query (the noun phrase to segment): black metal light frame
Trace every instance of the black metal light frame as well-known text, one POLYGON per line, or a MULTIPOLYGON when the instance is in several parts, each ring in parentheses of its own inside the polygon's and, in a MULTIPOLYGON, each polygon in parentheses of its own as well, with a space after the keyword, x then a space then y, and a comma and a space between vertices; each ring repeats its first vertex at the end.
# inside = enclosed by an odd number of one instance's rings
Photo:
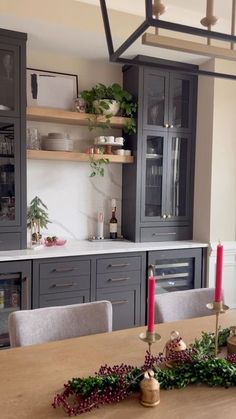
POLYGON ((153 18, 152 7, 152 0, 144 0, 145 4, 146 16, 144 21, 127 39, 115 52, 114 48, 106 2, 106 0, 100 0, 100 6, 102 14, 109 56, 109 60, 112 62, 135 65, 142 65, 147 64, 150 66, 157 66, 161 68, 170 69, 174 71, 180 71, 190 74, 199 75, 227 79, 236 80, 236 75, 227 74, 197 69, 198 68, 184 68, 180 65, 172 66, 163 64, 150 63, 149 61, 145 62, 144 60, 141 61, 136 58, 130 59, 120 57, 150 26, 187 34, 224 41, 236 43, 236 36, 194 27, 166 21, 153 18))

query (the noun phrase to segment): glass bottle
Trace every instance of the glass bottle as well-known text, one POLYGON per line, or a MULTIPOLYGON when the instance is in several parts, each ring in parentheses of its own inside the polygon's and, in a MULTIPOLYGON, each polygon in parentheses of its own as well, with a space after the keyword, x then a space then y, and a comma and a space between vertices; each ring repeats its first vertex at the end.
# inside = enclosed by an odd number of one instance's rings
POLYGON ((116 210, 116 204, 114 198, 112 201, 112 216, 110 220, 109 231, 110 229, 110 239, 117 239, 117 227, 116 210))

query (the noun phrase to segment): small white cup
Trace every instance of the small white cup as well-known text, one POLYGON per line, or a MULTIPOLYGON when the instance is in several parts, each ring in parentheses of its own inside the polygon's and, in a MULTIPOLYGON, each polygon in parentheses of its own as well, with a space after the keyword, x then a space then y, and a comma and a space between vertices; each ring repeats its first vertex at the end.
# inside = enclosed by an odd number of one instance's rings
POLYGON ((122 150, 124 151, 124 155, 127 156, 131 156, 131 150, 122 150))
POLYGON ((115 137, 113 136, 106 136, 105 138, 107 143, 114 143, 115 141, 115 137))

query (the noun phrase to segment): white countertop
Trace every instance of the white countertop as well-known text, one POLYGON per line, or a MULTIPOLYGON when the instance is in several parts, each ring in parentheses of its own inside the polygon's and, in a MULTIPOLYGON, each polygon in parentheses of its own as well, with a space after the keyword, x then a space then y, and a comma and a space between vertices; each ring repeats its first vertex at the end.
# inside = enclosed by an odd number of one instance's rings
POLYGON ((191 241, 152 242, 137 243, 126 241, 116 241, 118 242, 111 241, 97 242, 69 240, 64 246, 43 247, 36 249, 30 249, 7 251, 0 251, 0 261, 21 260, 34 259, 75 256, 92 255, 111 254, 160 250, 186 249, 208 247, 208 243, 203 243, 191 241))

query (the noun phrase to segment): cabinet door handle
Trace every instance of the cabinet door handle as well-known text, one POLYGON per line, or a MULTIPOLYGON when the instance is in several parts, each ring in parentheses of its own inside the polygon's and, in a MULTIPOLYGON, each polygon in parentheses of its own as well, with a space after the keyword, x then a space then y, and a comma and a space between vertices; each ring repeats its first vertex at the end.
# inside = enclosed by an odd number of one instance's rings
POLYGON ((151 265, 156 269, 172 268, 183 267, 189 267, 190 264, 187 262, 177 262, 179 263, 175 263, 161 264, 162 263, 155 265, 151 265))
POLYGON ((109 264, 108 267, 126 267, 130 265, 130 263, 123 263, 119 264, 109 264))
POLYGON ((122 278, 109 278, 108 281, 112 282, 116 282, 125 281, 130 279, 130 277, 126 277, 122 278))
POLYGON ((130 301, 127 300, 116 300, 118 301, 113 301, 111 302, 113 306, 114 305, 126 304, 130 301))
POLYGON ((169 127, 170 128, 174 128, 174 125, 170 124, 169 127))
POLYGON ((75 270, 77 268, 56 268, 51 272, 58 272, 56 273, 65 272, 70 272, 75 270))
POLYGON ((73 282, 69 283, 65 283, 57 284, 52 284, 52 286, 50 287, 54 288, 69 287, 71 287, 75 285, 75 283, 73 282))
POLYGON ((153 233, 152 236, 162 236, 165 235, 163 236, 168 235, 176 235, 176 232, 166 232, 160 233, 162 232, 158 233, 153 233))
POLYGON ((30 308, 30 283, 31 279, 28 277, 23 277, 22 280, 22 282, 26 282, 26 286, 25 284, 26 290, 26 297, 25 299, 26 303, 26 307, 23 308, 28 309, 30 308))
POLYGON ((169 126, 169 124, 165 123, 164 126, 166 128, 170 127, 169 126))

